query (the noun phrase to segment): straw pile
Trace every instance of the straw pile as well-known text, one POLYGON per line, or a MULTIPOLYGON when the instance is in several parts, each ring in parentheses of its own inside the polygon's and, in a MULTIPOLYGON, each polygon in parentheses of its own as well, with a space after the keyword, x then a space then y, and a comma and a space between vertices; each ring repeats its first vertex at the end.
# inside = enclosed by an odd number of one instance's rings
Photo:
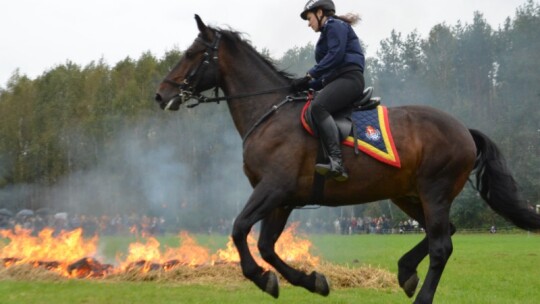
POLYGON ((143 272, 136 268, 129 269, 125 271, 112 274, 106 278, 107 280, 122 281, 143 281, 170 282, 182 284, 210 284, 228 285, 243 281, 244 278, 238 265, 230 264, 221 264, 219 265, 206 265, 194 267, 181 265, 169 270, 162 269, 143 272))
MULTIPOLYGON (((167 271, 162 269, 143 271, 142 268, 133 267, 122 271, 116 269, 102 279, 112 281, 131 281, 142 282, 147 281, 180 284, 217 284, 225 286, 235 285, 247 281, 243 276, 238 264, 219 264, 217 265, 206 265, 194 267, 180 265, 167 271)), ((327 277, 332 289, 360 288, 394 290, 398 289, 395 275, 386 270, 368 266, 354 267, 342 266, 329 263, 321 263, 315 270, 327 277)), ((69 280, 56 272, 27 264, 6 267, 0 266, 0 280, 26 280, 30 281, 41 280, 50 281, 69 280)), ((293 263, 292 266, 305 272, 309 273, 315 269, 309 264, 293 263)), ((288 284, 285 279, 280 278, 280 285, 288 284)))
POLYGON ((30 281, 57 281, 66 280, 68 279, 54 271, 48 270, 44 268, 40 267, 35 267, 30 264, 22 264, 8 267, 4 267, 0 265, 0 281, 5 280, 30 281))
POLYGON ((372 267, 371 265, 359 267, 354 267, 342 266, 329 263, 324 263, 318 267, 317 271, 322 273, 326 276, 330 283, 331 287, 336 289, 353 288, 383 289, 396 290, 398 289, 397 279, 395 274, 393 274, 386 270, 379 268, 372 267))

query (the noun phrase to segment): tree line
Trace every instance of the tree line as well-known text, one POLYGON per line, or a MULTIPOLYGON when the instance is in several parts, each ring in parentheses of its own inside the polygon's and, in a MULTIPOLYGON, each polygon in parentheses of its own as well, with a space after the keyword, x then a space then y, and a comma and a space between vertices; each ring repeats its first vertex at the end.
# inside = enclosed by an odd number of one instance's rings
MULTIPOLYGON (((106 189, 97 188, 83 207, 84 211, 100 210, 117 213, 123 209, 110 201, 129 200, 129 210, 147 208, 150 200, 156 213, 165 205, 176 210, 197 211, 202 217, 195 220, 188 216, 178 220, 193 221, 192 226, 205 221, 217 210, 226 218, 233 218, 249 194, 249 187, 241 172, 240 140, 231 122, 225 105, 206 105, 172 114, 163 113, 152 101, 157 86, 168 71, 182 56, 182 50, 172 49, 159 58, 148 52, 135 59, 127 58, 111 66, 103 58, 83 66, 69 61, 48 70, 33 80, 15 71, 0 95, 0 205, 14 209, 47 207, 82 208, 73 200, 82 200, 77 194, 82 188, 92 189, 87 180, 78 180, 84 173, 99 167, 107 173, 92 180, 105 180, 106 189), (152 161, 145 158, 151 155, 170 163, 179 164, 178 170, 187 172, 179 182, 164 181, 166 174, 152 176, 152 161), (144 185, 150 180, 156 184, 169 183, 172 193, 183 198, 154 193, 144 185), (233 159, 238 165, 224 173, 222 164, 233 159), (211 187, 220 184, 227 185, 214 192, 211 187), (134 156, 133 149, 145 152, 134 156), (160 146, 170 147, 170 151, 160 150, 160 146), (125 141, 126 133, 131 141, 125 141), (133 169, 133 163, 141 169, 133 169), (96 191, 108 194, 96 195, 96 191)), ((375 93, 389 106, 412 104, 430 105, 455 115, 469 127, 478 129, 489 135, 503 151, 526 199, 533 205, 540 203, 540 5, 530 0, 496 29, 489 25, 481 13, 476 11, 471 24, 436 24, 425 38, 414 32, 404 34, 396 30, 381 42, 375 56, 367 58, 365 76, 367 85, 375 87, 375 93)), ((482 203, 471 187, 467 187, 456 201, 452 210, 453 221, 460 227, 488 226, 502 221, 482 203)), ((287 50, 281 58, 273 58, 277 66, 293 74, 302 75, 314 64, 314 47, 312 43, 287 50)), ((348 208, 345 212, 356 216, 385 214, 399 219, 405 217, 396 208, 385 202, 348 208)), ((337 216, 335 211, 316 216, 337 216)))

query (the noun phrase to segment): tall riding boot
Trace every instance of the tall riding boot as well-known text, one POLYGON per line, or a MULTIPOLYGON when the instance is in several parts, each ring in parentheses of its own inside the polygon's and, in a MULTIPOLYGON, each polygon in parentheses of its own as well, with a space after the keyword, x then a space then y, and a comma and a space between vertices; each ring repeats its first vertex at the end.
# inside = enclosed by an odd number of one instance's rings
POLYGON ((320 138, 329 157, 329 163, 325 164, 320 163, 315 165, 316 172, 322 175, 327 175, 333 178, 334 180, 342 182, 347 180, 348 176, 343 165, 341 147, 340 148, 339 133, 336 124, 332 116, 329 115, 317 123, 320 138))

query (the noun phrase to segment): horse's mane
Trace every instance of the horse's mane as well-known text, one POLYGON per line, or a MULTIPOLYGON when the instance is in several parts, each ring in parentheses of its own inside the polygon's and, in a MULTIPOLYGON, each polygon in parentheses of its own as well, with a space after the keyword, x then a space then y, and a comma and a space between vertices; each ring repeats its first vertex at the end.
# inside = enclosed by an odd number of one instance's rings
POLYGON ((215 28, 210 28, 215 31, 219 31, 225 39, 227 39, 232 42, 236 45, 240 43, 246 46, 250 50, 256 54, 257 54, 260 59, 274 71, 281 76, 288 79, 292 79, 293 75, 285 71, 278 69, 273 59, 269 57, 258 52, 252 45, 250 41, 242 37, 243 33, 231 29, 215 28))

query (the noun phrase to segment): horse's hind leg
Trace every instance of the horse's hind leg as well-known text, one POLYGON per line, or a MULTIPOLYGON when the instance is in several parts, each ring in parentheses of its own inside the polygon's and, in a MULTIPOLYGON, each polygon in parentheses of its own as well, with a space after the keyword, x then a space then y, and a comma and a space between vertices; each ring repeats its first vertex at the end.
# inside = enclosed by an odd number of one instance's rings
MULTIPOLYGON (((398 262, 398 281, 400 286, 404 291, 408 297, 413 297, 419 282, 419 279, 417 273, 417 267, 428 254, 429 250, 428 238, 426 236, 415 246, 401 257, 398 262)), ((409 216, 413 219, 419 222, 421 227, 425 228, 425 221, 424 214, 421 203, 417 198, 409 197, 406 198, 392 199, 393 202, 409 216)), ((455 229, 454 224, 450 223, 451 236, 455 233, 455 229)))
POLYGON ((295 269, 286 264, 275 252, 275 245, 284 228, 292 209, 277 208, 270 215, 263 219, 261 227, 261 231, 258 244, 259 250, 263 259, 272 266, 288 281, 293 285, 303 287, 311 291, 325 296, 329 294, 329 286, 327 280, 323 275, 316 272, 313 272, 309 275, 295 269))
POLYGON ((447 262, 453 250, 451 235, 451 225, 449 219, 449 213, 451 204, 453 197, 444 190, 452 187, 443 187, 442 184, 436 185, 431 184, 429 189, 420 194, 426 223, 425 227, 427 238, 429 257, 429 268, 423 284, 415 300, 415 303, 432 303, 439 282, 447 262))
POLYGON ((255 283, 261 289, 276 298, 279 296, 279 287, 277 277, 273 271, 266 271, 260 266, 256 262, 251 254, 247 241, 247 237, 253 225, 265 217, 276 208, 285 196, 285 191, 280 189, 274 185, 259 183, 255 188, 244 208, 234 221, 232 237, 240 257, 240 263, 244 276, 255 283))
MULTIPOLYGON (((417 267, 428 254, 428 241, 426 236, 414 247, 400 258, 398 262, 398 281, 400 286, 404 291, 408 297, 412 297, 416 290, 419 280, 417 273, 417 267)), ((403 197, 405 198, 393 199, 391 200, 410 217, 415 220, 424 228, 425 224, 424 215, 421 203, 417 198, 409 197, 403 197)))

